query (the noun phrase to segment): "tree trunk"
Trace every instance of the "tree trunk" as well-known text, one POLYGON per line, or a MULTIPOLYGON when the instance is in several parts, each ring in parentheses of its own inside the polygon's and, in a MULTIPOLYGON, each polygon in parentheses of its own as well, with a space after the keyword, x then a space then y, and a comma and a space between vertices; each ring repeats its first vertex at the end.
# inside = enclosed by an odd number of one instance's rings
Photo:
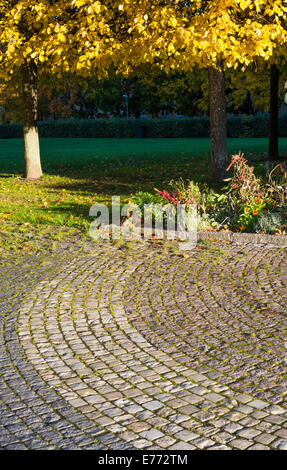
POLYGON ((270 161, 278 160, 279 156, 278 145, 278 101, 279 79, 279 71, 276 65, 272 65, 270 75, 270 118, 269 141, 269 149, 268 156, 270 161))
POLYGON ((225 79, 223 70, 218 70, 212 67, 209 67, 209 86, 210 108, 210 124, 211 146, 212 177, 214 182, 221 182, 226 176, 226 169, 228 165, 227 133, 227 123, 225 97, 225 79))
POLYGON ((25 63, 22 68, 23 98, 23 123, 24 145, 25 173, 25 177, 30 180, 39 179, 42 175, 42 171, 40 157, 40 152, 38 132, 37 121, 37 65, 32 61, 25 63))

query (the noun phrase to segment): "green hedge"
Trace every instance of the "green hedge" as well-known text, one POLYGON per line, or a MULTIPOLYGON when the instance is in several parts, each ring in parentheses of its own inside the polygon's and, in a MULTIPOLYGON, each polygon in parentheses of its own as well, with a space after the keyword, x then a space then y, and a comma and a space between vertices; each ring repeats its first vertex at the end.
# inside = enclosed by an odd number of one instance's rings
MULTIPOLYGON (((77 120, 71 119, 39 122, 39 132, 41 137, 102 137, 135 138, 140 136, 140 127, 144 127, 144 137, 152 138, 169 137, 189 138, 196 137, 209 137, 210 129, 210 124, 209 117, 204 117, 161 119, 132 119, 128 120, 116 118, 114 119, 81 119, 77 120)), ((268 137, 269 129, 269 114, 251 115, 228 115, 228 137, 268 137)), ((22 127, 20 123, 14 124, 4 124, 0 125, 0 138, 16 138, 22 136, 22 127)), ((279 118, 279 135, 282 137, 287 136, 287 113, 279 118)))
POLYGON ((21 137, 23 136, 22 132, 22 128, 21 124, 17 123, 15 124, 1 124, 0 127, 0 138, 16 138, 21 137))

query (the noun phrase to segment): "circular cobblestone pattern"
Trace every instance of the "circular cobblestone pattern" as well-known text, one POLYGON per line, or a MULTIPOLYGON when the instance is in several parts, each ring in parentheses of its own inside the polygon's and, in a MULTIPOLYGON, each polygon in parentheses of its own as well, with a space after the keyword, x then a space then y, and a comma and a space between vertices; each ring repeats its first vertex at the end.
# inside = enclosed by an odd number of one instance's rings
POLYGON ((160 244, 145 243, 131 246, 101 244, 83 252, 61 249, 54 255, 36 257, 2 269, 0 283, 1 345, 0 367, 1 373, 0 444, 3 449, 221 449, 287 449, 287 392, 286 388, 287 322, 286 310, 287 294, 286 250, 270 245, 261 246, 217 244, 213 246, 199 245, 191 252, 184 254, 160 244))

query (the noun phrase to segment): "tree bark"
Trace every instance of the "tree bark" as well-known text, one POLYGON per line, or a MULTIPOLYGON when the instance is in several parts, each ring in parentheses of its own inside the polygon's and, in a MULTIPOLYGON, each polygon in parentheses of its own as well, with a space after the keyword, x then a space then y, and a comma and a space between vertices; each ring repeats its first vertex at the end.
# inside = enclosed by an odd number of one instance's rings
POLYGON ((37 65, 32 61, 25 63, 22 67, 23 116, 24 151, 25 167, 25 177, 29 180, 39 179, 42 175, 38 130, 37 123, 37 65))
POLYGON ((278 101, 279 79, 279 71, 276 65, 271 65, 270 78, 270 118, 269 141, 269 146, 268 157, 270 161, 278 160, 279 156, 278 143, 278 101))
POLYGON ((223 68, 219 70, 209 66, 209 86, 210 108, 210 125, 211 147, 212 178, 214 182, 221 182, 227 175, 226 170, 228 163, 227 134, 227 123, 225 97, 225 80, 223 68))

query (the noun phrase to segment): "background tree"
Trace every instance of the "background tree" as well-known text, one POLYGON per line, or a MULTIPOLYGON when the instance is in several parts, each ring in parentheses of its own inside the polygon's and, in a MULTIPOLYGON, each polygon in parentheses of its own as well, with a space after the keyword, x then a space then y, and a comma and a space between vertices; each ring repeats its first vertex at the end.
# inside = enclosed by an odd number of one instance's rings
POLYGON ((226 101, 225 98, 225 79, 224 74, 223 65, 222 63, 220 69, 213 67, 209 67, 209 88, 210 110, 210 127, 211 149, 211 162, 213 179, 216 183, 222 181, 226 175, 226 169, 228 165, 227 131, 226 101))
POLYGON ((188 2, 176 1, 172 3, 168 0, 159 6, 153 5, 152 15, 147 13, 137 20, 140 30, 144 29, 149 42, 149 58, 154 57, 166 69, 173 69, 190 70, 196 65, 209 68, 211 107, 211 153, 213 161, 213 179, 218 180, 222 179, 222 171, 227 161, 225 103, 223 70, 231 68, 235 70, 239 67, 246 66, 260 58, 266 61, 271 59, 279 45, 286 44, 286 30, 282 19, 287 12, 286 2, 279 0, 264 1, 260 0, 220 0, 188 2), (218 120, 223 125, 217 126, 218 120))
POLYGON ((279 130, 278 125, 279 121, 278 117, 278 102, 279 80, 279 70, 275 64, 272 64, 270 68, 270 120, 269 143, 268 154, 269 160, 273 161, 278 160, 279 154, 278 138, 279 134, 279 130))

